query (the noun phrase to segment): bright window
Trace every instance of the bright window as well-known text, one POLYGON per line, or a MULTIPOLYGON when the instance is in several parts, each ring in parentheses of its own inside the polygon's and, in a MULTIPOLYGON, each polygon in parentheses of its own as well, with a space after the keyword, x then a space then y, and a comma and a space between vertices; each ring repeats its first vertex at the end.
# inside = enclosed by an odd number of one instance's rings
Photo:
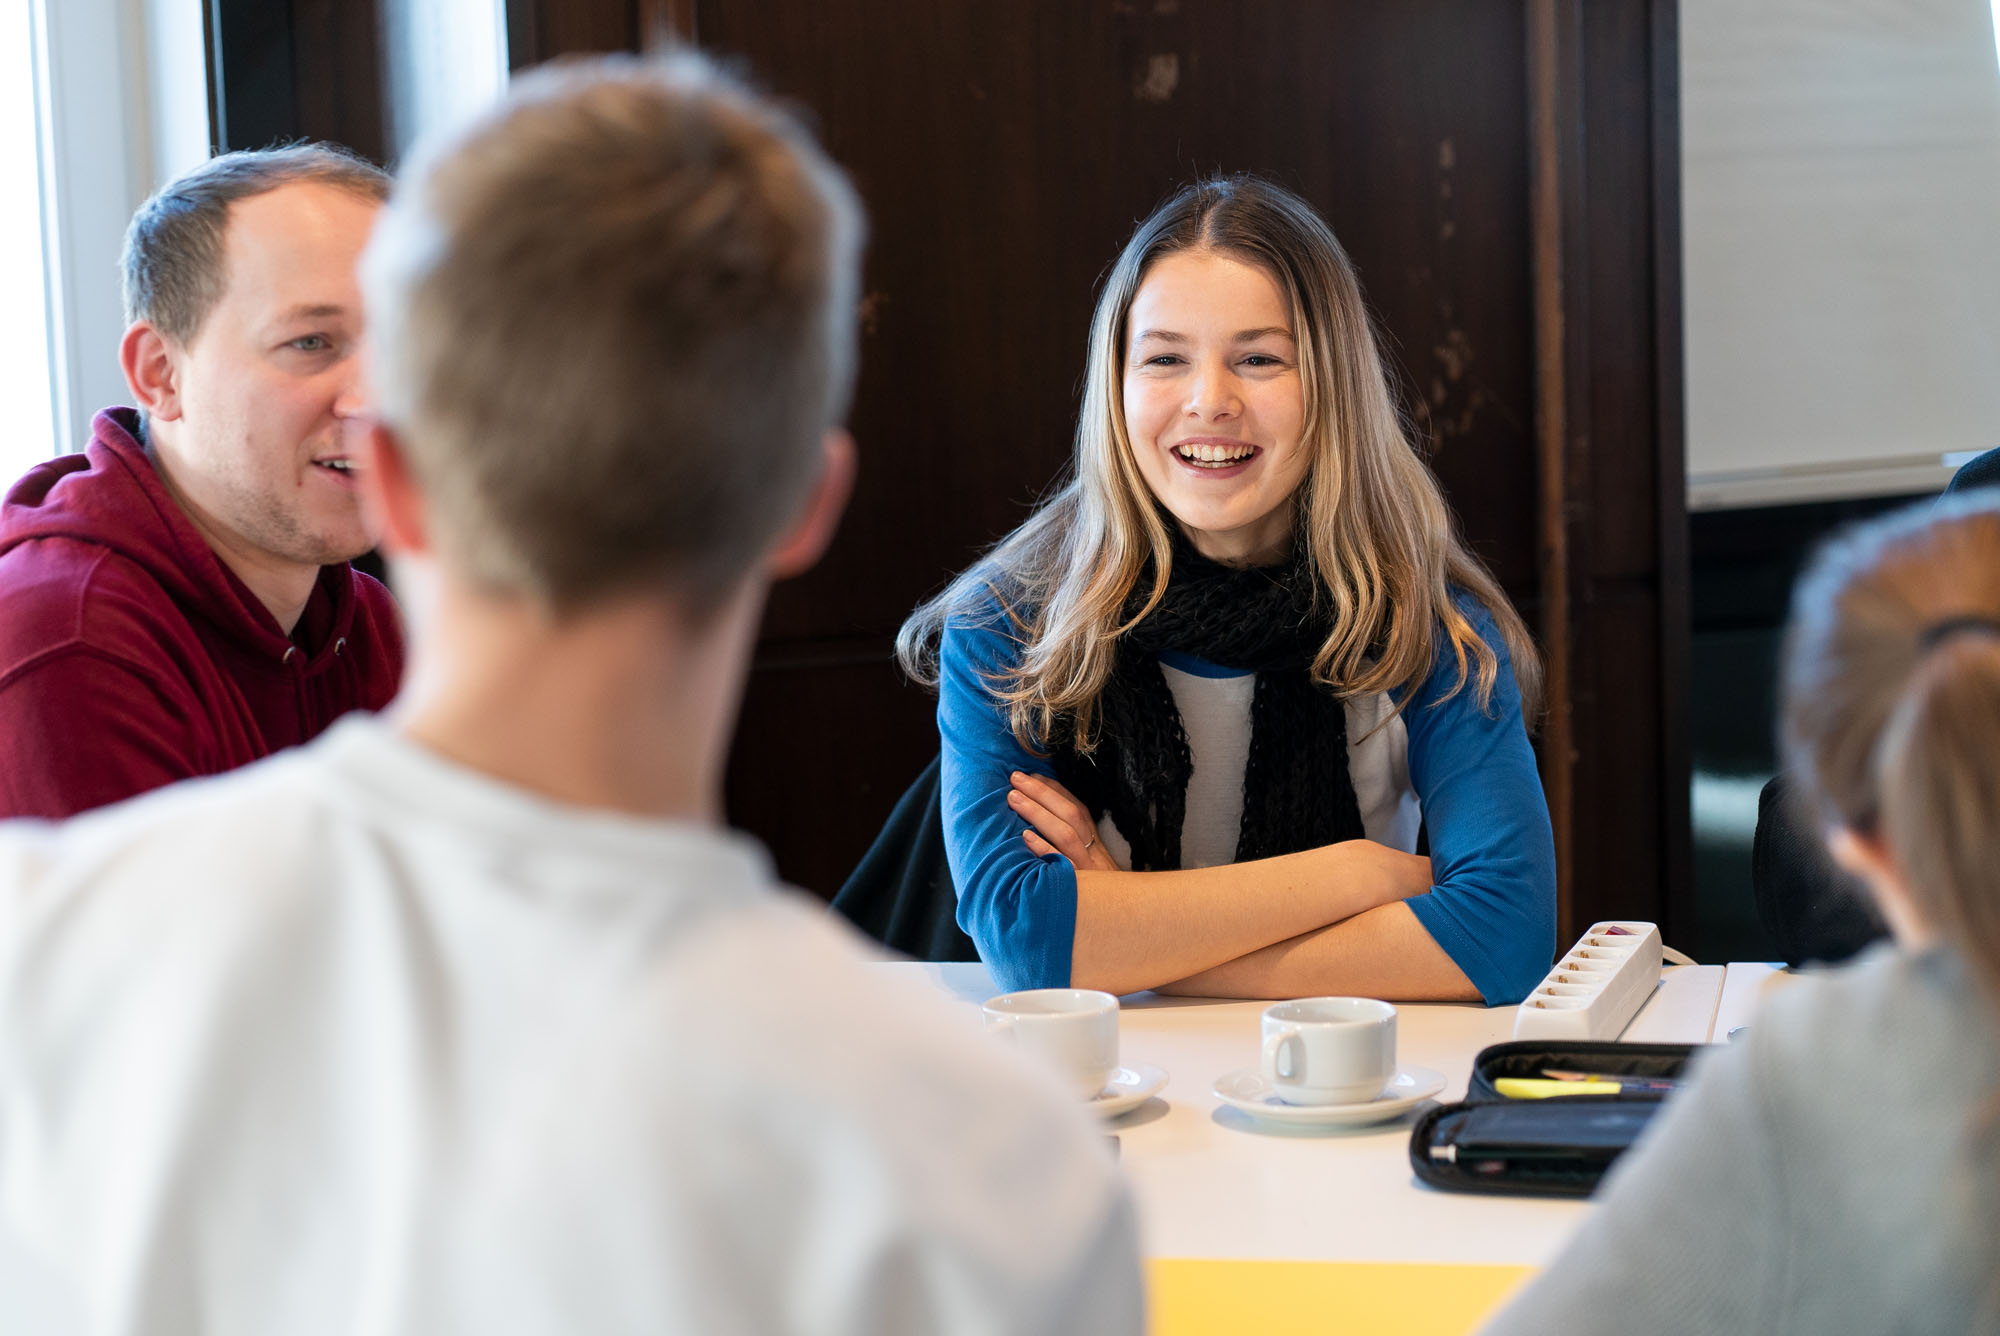
POLYGON ((29 5, 0 5, 0 184, 0 329, 0 404, 7 405, 7 426, 0 434, 0 488, 8 485, 31 465, 56 453, 55 386, 51 372, 49 304, 40 163, 40 122, 34 34, 29 5))

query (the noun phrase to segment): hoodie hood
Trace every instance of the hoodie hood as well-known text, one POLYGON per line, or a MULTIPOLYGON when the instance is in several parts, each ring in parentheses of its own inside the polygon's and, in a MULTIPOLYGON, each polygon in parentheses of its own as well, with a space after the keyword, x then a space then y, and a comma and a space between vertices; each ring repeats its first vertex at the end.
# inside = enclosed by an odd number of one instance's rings
POLYGON ((280 662, 304 649, 315 663, 332 655, 338 641, 349 632, 354 615, 353 581, 345 564, 324 568, 298 627, 298 642, 286 635, 260 601, 210 547, 173 499, 140 438, 142 429, 137 409, 115 407, 96 414, 91 441, 83 452, 49 460, 31 469, 0 499, 0 556, 31 540, 60 538, 107 548, 143 568, 191 618, 199 618, 248 651, 280 662))

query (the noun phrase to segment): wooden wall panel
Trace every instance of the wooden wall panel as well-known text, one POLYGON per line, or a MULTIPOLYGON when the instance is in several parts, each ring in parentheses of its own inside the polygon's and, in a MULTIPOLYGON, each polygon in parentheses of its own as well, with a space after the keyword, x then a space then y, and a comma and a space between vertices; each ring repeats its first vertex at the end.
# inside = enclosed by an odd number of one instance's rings
POLYGON ((794 884, 831 893, 860 859, 901 792, 937 751, 933 698, 893 668, 882 645, 864 642, 847 649, 819 646, 795 659, 768 650, 748 684, 727 782, 730 819, 764 840, 794 884))
POLYGON ((562 0, 505 0, 510 68, 518 69, 565 54, 588 52, 615 52, 645 49, 665 40, 696 41, 695 23, 698 0, 562 0))
POLYGON ((1478 51, 1522 49, 1520 16, 1507 6, 1478 7, 1476 32, 1447 21, 1450 5, 1262 5, 1251 23, 1232 5, 911 6, 902 0, 865 0, 801 13, 774 0, 707 0, 698 11, 703 45, 743 57, 768 85, 810 108, 834 153, 853 173, 874 214, 862 380, 853 419, 865 468, 845 532, 823 567, 776 595, 765 633, 778 641, 883 633, 978 549, 1010 528, 1067 463, 1094 286, 1136 220, 1173 187, 1206 170, 1262 171, 1298 189, 1324 211, 1354 255, 1406 378, 1412 415, 1437 427, 1439 472, 1468 509, 1467 525, 1516 590, 1533 590, 1533 475, 1517 465, 1528 434, 1531 371, 1519 317, 1526 300, 1526 219, 1519 193, 1526 144, 1520 122, 1488 113, 1524 99, 1520 64, 1477 60, 1478 51))
POLYGON ((627 51, 641 48, 645 38, 639 0, 613 0, 609 3, 511 3, 507 5, 509 65, 517 69, 566 53, 627 51))
POLYGON ((1574 929, 1598 918, 1642 911, 1671 931, 1688 909, 1687 561, 1680 404, 1677 77, 1673 4, 1532 0, 1546 19, 1543 51, 1562 112, 1545 145, 1557 178, 1553 212, 1536 223, 1560 231, 1557 303, 1539 318, 1558 320, 1561 382, 1565 625, 1545 628, 1553 653, 1567 654, 1563 690, 1542 756, 1563 855, 1565 924, 1574 929))

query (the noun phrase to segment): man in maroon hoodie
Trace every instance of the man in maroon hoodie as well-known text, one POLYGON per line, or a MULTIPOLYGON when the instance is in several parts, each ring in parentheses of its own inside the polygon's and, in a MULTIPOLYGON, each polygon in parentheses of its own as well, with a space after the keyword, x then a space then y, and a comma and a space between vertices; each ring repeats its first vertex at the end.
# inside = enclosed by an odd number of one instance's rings
POLYGON ((388 591, 346 563, 368 548, 343 430, 358 404, 361 307, 354 267, 390 184, 378 168, 328 146, 303 145, 216 158, 161 189, 134 216, 123 255, 127 328, 119 353, 137 407, 100 412, 87 450, 37 465, 0 500, 0 816, 62 817, 182 779, 231 769, 312 737, 347 710, 380 708, 394 695, 402 670, 402 636, 388 591))

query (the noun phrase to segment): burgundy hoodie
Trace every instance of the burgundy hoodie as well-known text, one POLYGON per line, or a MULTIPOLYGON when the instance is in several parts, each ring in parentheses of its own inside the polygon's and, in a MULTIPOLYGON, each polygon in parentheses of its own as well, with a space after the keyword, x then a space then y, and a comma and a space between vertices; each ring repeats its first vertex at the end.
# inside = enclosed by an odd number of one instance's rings
POLYGON ((34 467, 0 500, 0 816, 62 817, 189 777, 223 772, 311 738, 348 710, 380 708, 393 697, 402 671, 402 639, 393 601, 383 585, 343 563, 324 567, 292 637, 211 549, 169 495, 140 441, 137 412, 115 408, 97 415, 87 451, 34 467))

